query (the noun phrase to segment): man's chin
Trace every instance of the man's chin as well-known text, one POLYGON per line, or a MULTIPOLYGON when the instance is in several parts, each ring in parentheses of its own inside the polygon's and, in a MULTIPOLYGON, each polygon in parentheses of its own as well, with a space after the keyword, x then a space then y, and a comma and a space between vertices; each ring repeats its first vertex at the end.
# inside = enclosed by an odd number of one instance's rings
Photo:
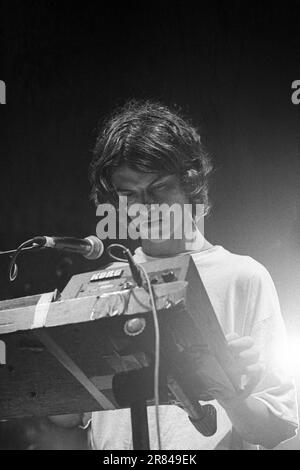
POLYGON ((161 244, 166 243, 171 240, 169 239, 164 239, 152 238, 148 237, 146 238, 142 238, 142 241, 146 241, 150 243, 157 244, 161 244))

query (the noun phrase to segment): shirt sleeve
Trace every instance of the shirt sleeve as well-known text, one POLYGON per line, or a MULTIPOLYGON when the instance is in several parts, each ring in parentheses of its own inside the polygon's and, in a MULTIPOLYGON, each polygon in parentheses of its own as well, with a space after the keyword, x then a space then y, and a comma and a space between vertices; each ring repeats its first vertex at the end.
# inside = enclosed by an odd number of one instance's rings
POLYGON ((259 265, 257 272, 252 277, 248 301, 246 318, 249 320, 246 329, 246 333, 253 337, 254 341, 260 352, 260 359, 264 368, 264 373, 259 383, 252 394, 253 397, 264 402, 271 412, 278 417, 288 422, 297 429, 298 425, 298 413, 296 389, 289 360, 287 336, 286 331, 281 312, 278 296, 272 278, 268 272, 263 266, 259 265))

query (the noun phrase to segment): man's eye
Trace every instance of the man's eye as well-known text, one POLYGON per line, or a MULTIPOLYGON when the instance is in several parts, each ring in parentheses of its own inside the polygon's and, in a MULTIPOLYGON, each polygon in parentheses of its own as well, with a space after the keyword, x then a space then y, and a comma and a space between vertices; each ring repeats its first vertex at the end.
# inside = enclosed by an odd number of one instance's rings
POLYGON ((163 183, 163 184, 155 186, 154 188, 153 186, 153 191, 156 192, 160 192, 165 191, 171 188, 172 186, 172 184, 170 183, 163 183))

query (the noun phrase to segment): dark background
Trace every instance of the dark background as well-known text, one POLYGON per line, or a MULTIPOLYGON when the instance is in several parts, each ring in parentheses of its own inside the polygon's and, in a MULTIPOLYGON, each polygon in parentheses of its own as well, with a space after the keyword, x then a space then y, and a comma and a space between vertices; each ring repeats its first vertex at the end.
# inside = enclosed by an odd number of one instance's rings
MULTIPOLYGON (((87 172, 98 124, 110 111, 130 98, 150 98, 181 107, 200 129, 204 141, 214 160, 215 170, 211 183, 212 212, 206 221, 205 230, 208 239, 235 252, 252 256, 268 268, 276 284, 288 330, 300 335, 300 106, 291 104, 292 82, 300 78, 300 9, 295 2, 230 1, 190 2, 140 2, 106 3, 87 1, 76 6, 74 2, 9 0, 0 2, 1 51, 0 78, 7 83, 7 104, 0 107, 0 250, 13 248, 32 236, 41 234, 83 236, 95 233, 96 225, 95 209, 89 199, 87 172)), ((10 285, 7 278, 8 258, 0 257, 0 299, 50 291, 57 287, 62 289, 73 273, 95 269, 108 261, 106 257, 96 262, 88 262, 79 257, 44 252, 20 256, 18 281, 10 285)), ((284 447, 300 447, 297 438, 284 447)))

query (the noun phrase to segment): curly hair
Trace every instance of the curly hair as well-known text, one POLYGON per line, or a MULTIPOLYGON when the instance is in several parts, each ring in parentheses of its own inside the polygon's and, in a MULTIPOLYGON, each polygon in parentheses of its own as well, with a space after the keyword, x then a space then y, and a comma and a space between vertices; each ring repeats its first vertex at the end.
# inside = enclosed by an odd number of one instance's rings
POLYGON ((179 113, 159 103, 150 101, 134 101, 129 102, 123 107, 117 110, 104 124, 100 129, 93 152, 93 158, 89 168, 89 178, 92 186, 91 197, 97 205, 104 202, 117 203, 117 195, 112 185, 111 178, 115 169, 122 165, 126 165, 136 171, 147 173, 174 174, 178 176, 182 189, 188 197, 191 204, 202 203, 207 214, 210 208, 208 193, 208 177, 212 169, 211 161, 201 141, 199 133, 188 121, 183 119, 179 113))

